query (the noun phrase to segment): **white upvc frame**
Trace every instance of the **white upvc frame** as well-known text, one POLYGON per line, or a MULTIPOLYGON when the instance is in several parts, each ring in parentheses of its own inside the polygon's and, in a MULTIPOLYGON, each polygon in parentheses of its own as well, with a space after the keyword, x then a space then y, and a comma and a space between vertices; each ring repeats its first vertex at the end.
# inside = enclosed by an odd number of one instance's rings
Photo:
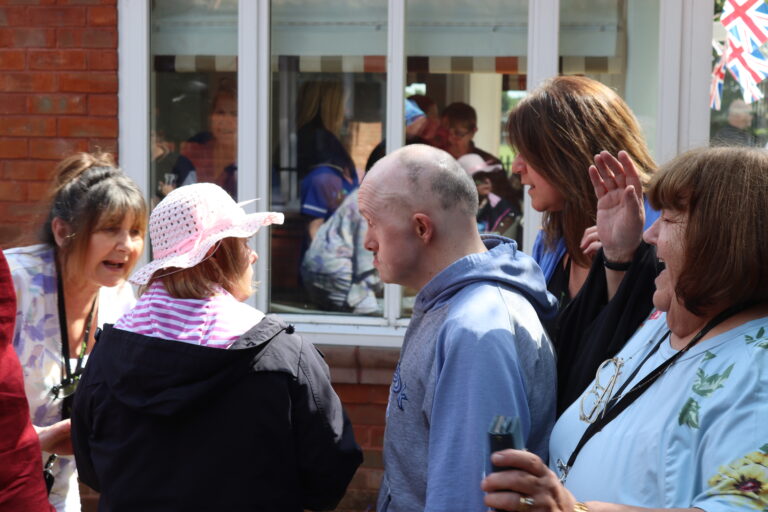
MULTIPOLYGON (((708 93, 712 0, 660 1, 660 93, 657 117, 659 158, 660 163, 687 148, 707 143, 709 127, 708 93)), ((239 3, 238 24, 238 66, 239 108, 238 127, 243 143, 238 145, 238 195, 243 198, 262 197, 256 208, 265 208, 269 195, 271 51, 270 46, 270 0, 243 0, 239 3)), ((119 146, 121 166, 149 196, 150 57, 149 40, 149 0, 118 0, 119 66, 119 146)), ((369 317, 330 315, 281 315, 313 342, 365 346, 400 346, 408 319, 400 319, 401 293, 399 286, 387 285, 384 317, 369 317)), ((406 0, 388 0, 387 87, 387 151, 403 144, 402 124, 405 72, 406 0)), ((558 74, 559 0, 529 0, 527 80, 529 91, 545 79, 558 74)), ((256 236, 255 246, 261 258, 256 270, 263 292, 256 295, 254 304, 262 310, 268 310, 269 266, 269 230, 264 230, 256 236)), ((530 251, 540 224, 540 215, 531 208, 529 196, 525 193, 524 249, 530 251)))
MULTIPOLYGON (((543 81, 558 74, 559 52, 559 24, 560 0, 529 0, 528 38, 527 51, 527 90, 531 91, 543 81)), ((522 249, 530 254, 541 224, 542 215, 532 207, 530 197, 527 192, 529 187, 525 185, 524 190, 523 230, 523 242, 522 249)))

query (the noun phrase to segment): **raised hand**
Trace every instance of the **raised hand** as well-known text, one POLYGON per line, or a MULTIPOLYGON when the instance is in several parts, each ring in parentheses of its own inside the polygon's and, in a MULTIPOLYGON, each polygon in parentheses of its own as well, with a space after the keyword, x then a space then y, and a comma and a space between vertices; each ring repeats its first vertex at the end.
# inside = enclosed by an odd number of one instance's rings
POLYGON ((635 251, 641 242, 645 216, 643 205, 642 186, 634 163, 625 151, 620 151, 617 158, 606 151, 604 151, 594 157, 595 164, 589 167, 589 174, 598 199, 597 208, 597 234, 607 259, 614 262, 624 262, 631 261, 635 251))

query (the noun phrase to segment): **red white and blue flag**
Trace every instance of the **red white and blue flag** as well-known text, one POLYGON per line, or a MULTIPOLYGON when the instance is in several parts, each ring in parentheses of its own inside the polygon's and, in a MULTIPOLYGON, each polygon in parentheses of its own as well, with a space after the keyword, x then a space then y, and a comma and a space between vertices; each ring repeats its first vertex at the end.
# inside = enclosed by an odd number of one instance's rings
POLYGON ((764 96, 758 85, 763 80, 768 76, 768 60, 757 47, 753 47, 749 52, 736 41, 729 37, 726 45, 730 47, 727 52, 723 52, 727 55, 725 65, 734 77, 739 83, 742 89, 743 98, 746 103, 751 103, 760 99, 764 96))
POLYGON ((764 0, 726 0, 723 9, 720 20, 721 23, 732 37, 738 42, 740 46, 748 50, 759 47, 768 40, 768 6, 764 0))
POLYGON ((719 55, 719 58, 713 69, 712 74, 710 90, 710 108, 716 110, 720 110, 721 108, 722 91, 725 74, 725 63, 727 59, 728 47, 727 41, 723 48, 717 41, 713 40, 713 45, 717 54, 719 55))

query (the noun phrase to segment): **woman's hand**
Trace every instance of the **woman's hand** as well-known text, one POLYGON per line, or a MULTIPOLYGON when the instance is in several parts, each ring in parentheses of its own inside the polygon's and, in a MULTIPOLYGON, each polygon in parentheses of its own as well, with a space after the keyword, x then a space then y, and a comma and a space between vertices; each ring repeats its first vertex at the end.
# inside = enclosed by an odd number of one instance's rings
POLYGON ((49 453, 55 453, 59 455, 69 455, 73 454, 73 450, 71 438, 71 424, 70 419, 66 419, 49 426, 44 427, 34 426, 39 438, 42 450, 49 453))
POLYGON ((585 230, 580 243, 580 247, 585 255, 593 258, 602 246, 597 229, 597 226, 591 226, 585 230))
POLYGON ((607 259, 613 262, 626 262, 631 261, 635 251, 641 242, 645 216, 643 204, 642 187, 634 163, 625 151, 619 151, 618 159, 606 151, 604 151, 594 157, 595 165, 590 166, 589 173, 598 200, 597 207, 597 233, 607 259))
POLYGON ((487 493, 484 500, 487 506, 501 510, 516 511, 572 512, 577 500, 560 482, 557 476, 544 463, 539 457, 530 452, 517 450, 505 450, 492 454, 491 458, 494 465, 504 467, 513 468, 490 474, 481 482, 481 489, 487 493))

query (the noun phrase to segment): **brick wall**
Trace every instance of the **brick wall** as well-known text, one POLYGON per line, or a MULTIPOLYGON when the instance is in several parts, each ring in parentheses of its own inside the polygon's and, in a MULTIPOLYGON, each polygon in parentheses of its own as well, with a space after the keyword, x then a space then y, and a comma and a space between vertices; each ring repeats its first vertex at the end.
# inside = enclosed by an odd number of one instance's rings
MULTIPOLYGON (((333 385, 342 401, 354 428, 356 438, 364 452, 364 461, 353 478, 344 497, 335 512, 370 512, 375 511, 379 486, 383 470, 382 455, 385 413, 391 379, 399 356, 399 349, 318 345, 330 367, 333 385)), ((81 484, 81 500, 84 512, 96 512, 98 505, 98 494, 81 484)))
POLYGON ((117 148, 117 39, 116 0, 3 0, 0 4, 0 147, 0 247, 25 244, 33 241, 40 220, 41 204, 46 197, 52 172, 57 161, 73 152, 100 149, 114 153, 117 148))

